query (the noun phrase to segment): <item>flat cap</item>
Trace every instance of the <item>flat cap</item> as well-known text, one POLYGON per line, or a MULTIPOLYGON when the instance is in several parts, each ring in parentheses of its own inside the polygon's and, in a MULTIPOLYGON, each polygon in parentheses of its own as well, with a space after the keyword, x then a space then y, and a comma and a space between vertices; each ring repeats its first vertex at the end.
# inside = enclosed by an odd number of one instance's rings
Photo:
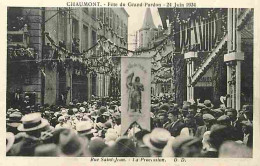
POLYGON ((203 120, 215 120, 214 116, 213 116, 210 114, 203 114, 203 120))

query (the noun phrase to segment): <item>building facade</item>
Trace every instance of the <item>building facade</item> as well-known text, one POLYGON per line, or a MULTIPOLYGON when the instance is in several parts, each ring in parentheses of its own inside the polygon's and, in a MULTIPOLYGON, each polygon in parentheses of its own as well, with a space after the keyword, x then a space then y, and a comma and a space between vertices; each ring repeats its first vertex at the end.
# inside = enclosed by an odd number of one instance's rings
POLYGON ((180 94, 178 103, 182 103, 182 101, 200 98, 202 103, 206 98, 212 100, 215 104, 219 104, 220 96, 227 96, 227 105, 238 110, 241 109, 241 104, 252 103, 253 99, 253 40, 253 14, 252 9, 223 9, 219 8, 203 9, 184 9, 178 8, 174 9, 168 8, 167 9, 159 8, 159 12, 163 25, 164 29, 171 29, 172 36, 171 40, 174 44, 174 51, 180 55, 180 60, 182 63, 180 70, 182 74, 176 77, 176 80, 184 80, 176 86, 182 87, 176 93, 180 94))
POLYGON ((88 59, 103 59, 104 55, 97 43, 101 38, 105 38, 120 47, 127 48, 128 16, 127 12, 122 8, 56 8, 52 7, 32 8, 16 8, 12 7, 8 9, 8 65, 7 93, 8 101, 12 101, 18 93, 23 99, 25 95, 32 96, 34 103, 47 104, 65 104, 73 100, 81 102, 91 100, 93 96, 100 97, 110 96, 116 93, 115 84, 119 81, 117 75, 109 75, 98 72, 94 65, 85 60, 88 59), (91 71, 86 69, 91 65, 91 71), (90 50, 91 46, 96 48, 90 50), (87 52, 91 51, 91 55, 87 52))

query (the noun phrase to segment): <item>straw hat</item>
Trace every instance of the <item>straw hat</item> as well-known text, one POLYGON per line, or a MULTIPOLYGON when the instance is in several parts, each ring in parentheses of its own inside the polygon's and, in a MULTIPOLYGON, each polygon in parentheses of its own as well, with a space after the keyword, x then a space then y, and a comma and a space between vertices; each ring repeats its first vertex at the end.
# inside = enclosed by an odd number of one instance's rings
POLYGON ((149 147, 151 149, 157 151, 162 151, 164 147, 167 143, 171 136, 170 132, 165 129, 161 128, 155 128, 151 133, 147 134, 143 137, 143 141, 145 145, 149 147))
POLYGON ((82 122, 78 122, 76 126, 76 129, 79 135, 82 136, 83 136, 95 133, 97 131, 91 127, 93 127, 93 126, 91 122, 89 121, 80 121, 82 122))
POLYGON ((203 114, 203 120, 210 121, 215 120, 215 117, 210 114, 203 114))
POLYGON ((29 114, 28 114, 22 117, 21 122, 22 120, 22 124, 17 127, 18 131, 33 131, 41 129, 45 127, 49 124, 48 121, 42 118, 40 113, 31 113, 29 114))
POLYGON ((204 103, 205 106, 209 108, 213 108, 214 106, 211 102, 210 100, 205 100, 204 103))
POLYGON ((87 110, 83 107, 81 107, 79 108, 80 112, 85 112, 87 110))
POLYGON ((14 112, 9 115, 9 118, 6 119, 7 123, 8 126, 15 127, 15 128, 19 126, 21 123, 22 113, 20 112, 14 112))

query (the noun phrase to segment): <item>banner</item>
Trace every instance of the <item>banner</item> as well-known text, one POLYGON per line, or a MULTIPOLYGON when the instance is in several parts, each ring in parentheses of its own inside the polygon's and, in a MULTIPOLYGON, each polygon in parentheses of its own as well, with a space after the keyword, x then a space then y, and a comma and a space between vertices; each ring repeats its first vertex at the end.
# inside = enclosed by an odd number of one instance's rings
POLYGON ((150 131, 150 118, 151 86, 151 57, 121 57, 121 104, 122 108, 121 113, 121 133, 124 134, 128 130, 131 125, 135 123, 139 124, 141 128, 150 131))

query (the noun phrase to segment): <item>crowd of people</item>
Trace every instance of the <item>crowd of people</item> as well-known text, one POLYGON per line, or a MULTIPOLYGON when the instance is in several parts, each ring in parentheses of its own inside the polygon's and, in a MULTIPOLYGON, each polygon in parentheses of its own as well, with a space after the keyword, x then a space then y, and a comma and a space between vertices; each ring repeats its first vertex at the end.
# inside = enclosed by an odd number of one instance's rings
POLYGON ((181 105, 175 104, 172 100, 168 100, 161 98, 153 97, 151 104, 151 131, 144 130, 138 124, 131 126, 126 133, 121 133, 121 112, 123 111, 119 101, 111 100, 110 101, 92 100, 88 102, 70 102, 68 106, 46 105, 42 106, 38 105, 13 108, 8 109, 6 115, 6 156, 50 156, 93 157, 208 157, 212 158, 223 157, 252 157, 253 137, 253 106, 248 104, 243 106, 241 110, 237 110, 226 107, 224 103, 218 107, 214 106, 210 100, 205 100, 202 104, 198 101, 186 101, 181 105))

